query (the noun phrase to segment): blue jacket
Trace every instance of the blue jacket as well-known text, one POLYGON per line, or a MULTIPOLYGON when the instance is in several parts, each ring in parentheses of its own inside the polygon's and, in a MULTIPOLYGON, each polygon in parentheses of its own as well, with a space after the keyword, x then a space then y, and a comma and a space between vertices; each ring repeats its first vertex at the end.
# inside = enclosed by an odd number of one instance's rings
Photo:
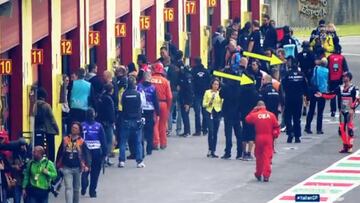
POLYGON ((88 149, 91 150, 101 149, 104 155, 106 154, 107 150, 107 148, 105 140, 105 135, 103 127, 100 123, 93 121, 95 122, 83 122, 82 124, 83 130, 84 136, 83 134, 84 141, 88 149))
POLYGON ((88 82, 83 79, 78 79, 80 80, 75 80, 73 83, 70 95, 70 107, 76 109, 87 110, 89 107, 89 100, 91 92, 91 83, 88 82))
POLYGON ((328 91, 328 87, 329 71, 327 67, 321 66, 319 65, 315 67, 313 71, 313 75, 311 81, 312 88, 314 91, 318 91, 322 93, 327 93, 328 91))

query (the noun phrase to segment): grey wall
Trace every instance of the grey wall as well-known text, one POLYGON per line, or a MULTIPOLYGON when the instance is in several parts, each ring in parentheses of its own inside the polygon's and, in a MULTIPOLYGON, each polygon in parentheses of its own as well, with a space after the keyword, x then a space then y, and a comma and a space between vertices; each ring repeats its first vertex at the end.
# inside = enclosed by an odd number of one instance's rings
MULTIPOLYGON (((300 13, 299 8, 300 8, 299 4, 300 0, 268 0, 264 2, 270 5, 269 13, 272 19, 276 20, 276 24, 279 26, 288 25, 296 27, 312 27, 316 26, 320 18, 311 18, 308 16, 300 13)), ((355 24, 360 24, 360 0, 327 0, 327 14, 325 18, 326 22, 331 22, 337 25, 342 24, 346 24, 350 23, 355 24)))

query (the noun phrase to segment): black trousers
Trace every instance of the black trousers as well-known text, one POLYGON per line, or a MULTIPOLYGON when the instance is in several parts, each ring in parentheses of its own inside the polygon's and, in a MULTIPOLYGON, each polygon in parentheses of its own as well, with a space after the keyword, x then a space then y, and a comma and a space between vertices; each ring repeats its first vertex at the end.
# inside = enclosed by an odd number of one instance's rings
POLYGON ((144 132, 144 136, 147 144, 146 145, 146 154, 150 155, 151 153, 152 155, 153 145, 153 140, 154 124, 155 124, 154 117, 154 111, 152 110, 144 110, 144 112, 143 114, 145 118, 144 132))
POLYGON ((185 107, 184 106, 186 105, 182 104, 181 105, 181 114, 184 126, 184 134, 190 134, 190 124, 189 115, 190 109, 189 111, 185 111, 185 107))
POLYGON ((208 131, 208 143, 209 151, 214 152, 216 151, 217 140, 217 136, 221 117, 219 112, 216 112, 214 109, 211 114, 209 112, 205 110, 204 112, 204 116, 206 120, 208 131))
POLYGON ((301 119, 300 121, 302 110, 303 98, 301 97, 299 98, 294 98, 285 100, 285 116, 284 114, 285 119, 285 123, 287 131, 287 135, 289 136, 293 136, 297 138, 301 138, 301 119))
POLYGON ((42 132, 39 132, 35 131, 34 140, 34 146, 40 146, 44 147, 46 155, 48 158, 50 160, 54 162, 55 158, 55 135, 51 134, 47 134, 42 132))
POLYGON ((307 129, 311 129, 311 123, 313 119, 314 114, 316 105, 317 105, 317 128, 316 126, 317 131, 322 131, 322 127, 323 113, 325 106, 326 100, 323 98, 318 98, 314 96, 311 96, 310 99, 310 104, 309 109, 306 120, 306 124, 305 128, 307 129))
POLYGON ((240 118, 237 118, 233 116, 230 116, 224 115, 224 121, 226 146, 225 149, 225 154, 227 155, 231 155, 232 141, 232 131, 234 130, 235 135, 237 142, 236 140, 237 146, 237 155, 240 156, 242 155, 242 146, 241 131, 240 118))
POLYGON ((90 176, 90 181, 89 194, 91 195, 95 195, 99 177, 101 171, 102 165, 102 154, 100 149, 93 149, 95 150, 90 150, 91 156, 91 164, 90 171, 86 172, 83 172, 81 176, 81 189, 82 191, 86 191, 86 190, 89 185, 89 174, 90 176))
MULTIPOLYGON (((340 85, 341 85, 342 81, 340 80, 338 81, 329 81, 329 91, 333 91, 334 90, 340 85)), ((332 99, 331 98, 330 105, 331 112, 336 112, 337 108, 336 104, 336 100, 337 100, 339 104, 339 99, 336 95, 336 97, 332 99)))

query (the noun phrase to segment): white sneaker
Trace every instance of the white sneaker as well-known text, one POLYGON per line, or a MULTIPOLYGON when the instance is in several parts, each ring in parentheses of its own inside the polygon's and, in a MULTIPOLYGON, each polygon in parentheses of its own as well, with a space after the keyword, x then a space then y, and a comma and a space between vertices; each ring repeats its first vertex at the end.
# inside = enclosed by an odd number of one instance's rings
POLYGON ((285 132, 286 130, 286 126, 282 128, 281 127, 281 132, 285 132))
POLYGON ((124 168, 125 166, 125 162, 119 162, 118 167, 119 168, 124 168))
POLYGON ((145 162, 141 162, 137 164, 137 168, 145 168, 147 166, 143 163, 145 162))

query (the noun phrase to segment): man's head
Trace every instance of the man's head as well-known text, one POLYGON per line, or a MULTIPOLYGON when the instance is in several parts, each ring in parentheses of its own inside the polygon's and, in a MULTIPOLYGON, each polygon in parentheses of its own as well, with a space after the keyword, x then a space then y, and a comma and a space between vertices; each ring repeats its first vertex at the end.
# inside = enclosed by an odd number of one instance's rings
POLYGON ((247 68, 248 64, 248 59, 246 57, 242 57, 240 60, 240 61, 239 65, 240 63, 240 68, 245 69, 247 68))
POLYGON ((85 69, 81 68, 79 68, 77 72, 77 78, 80 79, 84 79, 85 75, 85 69))
POLYGON ((309 50, 310 48, 310 42, 308 41, 303 41, 302 46, 303 50, 309 50))
POLYGON ((199 65, 202 65, 202 61, 200 57, 197 57, 194 59, 195 67, 201 66, 199 65))
POLYGON ((237 30, 240 28, 240 18, 238 17, 236 17, 233 21, 232 25, 232 29, 237 30))
POLYGON ((256 59, 252 61, 251 64, 252 69, 254 72, 258 72, 259 71, 260 61, 257 59, 256 59))
POLYGON ((162 58, 168 58, 169 56, 168 49, 165 47, 161 47, 160 50, 160 54, 162 58))
POLYGON ((325 26, 326 21, 323 19, 319 20, 319 21, 318 25, 321 26, 325 26))
POLYGON ((267 74, 263 76, 262 81, 263 84, 271 84, 272 82, 272 77, 269 75, 267 74))
POLYGON ((236 49, 236 47, 237 45, 235 40, 230 40, 228 46, 228 48, 230 52, 234 52, 236 49))
POLYGON ((137 63, 138 65, 147 64, 147 57, 143 54, 139 54, 137 58, 137 63))
POLYGON ((41 100, 45 100, 47 98, 47 94, 46 90, 42 87, 39 87, 37 90, 37 98, 41 100))
POLYGON ((265 105, 264 101, 261 100, 257 102, 257 107, 265 107, 265 105))
POLYGON ((346 84, 350 83, 352 79, 352 77, 353 77, 351 72, 345 72, 343 75, 343 83, 346 84))
POLYGON ((105 84, 103 88, 104 88, 104 92, 107 94, 112 95, 114 91, 114 87, 112 83, 109 83, 105 84))
POLYGON ((256 30, 258 30, 260 26, 260 24, 258 20, 253 20, 252 23, 252 27, 253 31, 256 30))
POLYGON ((183 51, 179 50, 176 52, 176 59, 178 60, 182 60, 183 56, 183 51))
POLYGON ((225 30, 224 26, 220 25, 217 27, 217 32, 224 36, 225 34, 225 30))
POLYGON ((106 82, 109 83, 112 81, 113 76, 111 71, 107 70, 105 70, 103 74, 103 77, 106 82))
POLYGON ((236 30, 232 30, 231 32, 230 39, 235 40, 237 40, 238 36, 238 31, 236 30))
POLYGON ((150 72, 144 72, 144 73, 143 77, 145 82, 151 82, 152 76, 150 72))
POLYGON ((275 28, 276 24, 275 20, 270 20, 270 24, 273 28, 274 26, 275 28))
POLYGON ((94 121, 95 119, 95 115, 96 117, 95 112, 95 110, 94 109, 90 107, 87 111, 86 113, 86 117, 87 121, 94 121))
POLYGON ((39 161, 44 157, 45 151, 43 147, 41 146, 35 146, 33 152, 32 151, 33 157, 33 158, 35 161, 39 161))
POLYGON ((266 14, 265 14, 263 18, 263 21, 264 25, 268 26, 269 24, 270 26, 270 16, 266 14))
POLYGON ((128 81, 128 89, 136 89, 136 84, 137 82, 135 77, 133 76, 129 76, 128 81))
POLYGON ((337 54, 341 54, 342 53, 342 49, 341 45, 336 45, 335 47, 335 51, 333 51, 337 54))
POLYGON ((118 77, 122 77, 126 75, 127 73, 126 67, 122 65, 121 65, 117 67, 116 66, 115 72, 115 76, 118 77))
POLYGON ((88 71, 91 73, 97 73, 98 68, 96 64, 89 64, 88 67, 88 71))

